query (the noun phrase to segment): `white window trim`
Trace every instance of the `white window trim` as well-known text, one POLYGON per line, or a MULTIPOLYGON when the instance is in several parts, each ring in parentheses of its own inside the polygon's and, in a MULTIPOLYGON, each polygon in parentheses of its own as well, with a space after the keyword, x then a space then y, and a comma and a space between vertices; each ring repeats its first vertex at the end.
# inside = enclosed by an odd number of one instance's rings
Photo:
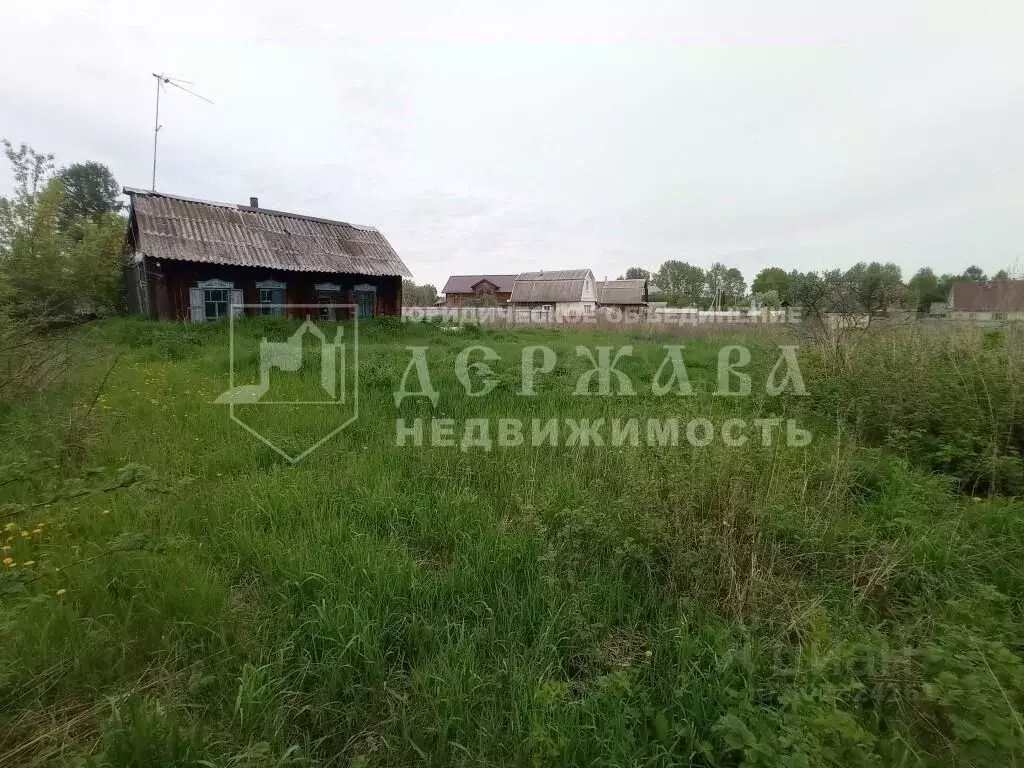
POLYGON ((197 282, 196 287, 203 289, 233 289, 234 285, 233 282, 228 282, 217 279, 210 279, 212 280, 201 281, 197 282))
POLYGON ((256 283, 257 289, 257 298, 261 306, 260 313, 266 316, 284 316, 286 312, 287 299, 286 292, 286 283, 274 280, 264 280, 256 283), (275 301, 275 293, 280 292, 281 301, 275 301), (269 293, 269 300, 265 300, 264 295, 264 291, 269 293))
POLYGON ((202 301, 202 321, 218 320, 220 316, 211 318, 207 316, 205 311, 206 299, 206 292, 211 290, 224 291, 228 293, 227 300, 227 315, 234 316, 240 316, 244 313, 243 306, 242 290, 234 288, 234 283, 217 279, 211 279, 197 282, 194 288, 190 288, 190 313, 195 321, 194 307, 198 305, 193 297, 193 292, 198 290, 198 296, 202 301))
POLYGON ((341 288, 339 285, 331 283, 320 283, 314 285, 315 291, 322 292, 340 292, 341 288))
POLYGON ((355 286, 354 286, 353 290, 356 291, 366 292, 370 292, 377 293, 377 287, 372 285, 366 284, 360 284, 355 286))

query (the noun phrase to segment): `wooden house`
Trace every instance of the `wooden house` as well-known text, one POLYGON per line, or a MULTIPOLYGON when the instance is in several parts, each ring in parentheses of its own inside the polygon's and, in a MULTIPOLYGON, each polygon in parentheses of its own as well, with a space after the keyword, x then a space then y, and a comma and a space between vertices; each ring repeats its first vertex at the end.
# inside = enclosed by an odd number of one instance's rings
POLYGON ((596 282, 592 271, 588 269, 560 270, 521 273, 515 280, 510 299, 511 304, 517 307, 543 310, 552 314, 554 318, 591 316, 595 314, 597 305, 597 295, 596 282))
POLYGON ((518 276, 514 275, 451 275, 442 290, 445 305, 450 307, 467 306, 478 306, 490 304, 506 305, 511 297, 512 287, 518 276))
POLYGON ((401 279, 412 275, 384 236, 375 228, 262 208, 254 197, 248 206, 213 202, 125 187, 130 202, 125 280, 129 311, 156 319, 199 322, 221 319, 229 314, 265 314, 340 320, 356 312, 361 319, 384 315, 401 316, 401 279), (335 305, 349 305, 355 309, 338 309, 335 305))
POLYGON ((597 298, 601 308, 612 308, 624 312, 628 311, 641 312, 646 310, 648 303, 648 285, 646 279, 620 279, 612 281, 602 281, 597 284, 597 298))

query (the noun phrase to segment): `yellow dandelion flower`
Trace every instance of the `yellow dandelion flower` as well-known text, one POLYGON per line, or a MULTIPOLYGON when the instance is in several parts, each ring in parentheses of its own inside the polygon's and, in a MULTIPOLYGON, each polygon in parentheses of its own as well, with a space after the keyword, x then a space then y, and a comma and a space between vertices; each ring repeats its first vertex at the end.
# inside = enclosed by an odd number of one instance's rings
POLYGON ((55 594, 59 597, 65 594, 67 590, 63 588, 57 590, 55 594))
POLYGON ((12 522, 8 522, 4 527, 5 532, 6 531, 11 531, 16 529, 16 524, 12 522))
POLYGON ((15 564, 15 560, 10 557, 5 557, 1 562, 9 568, 15 564))
POLYGON ((22 530, 20 534, 22 538, 27 538, 31 535, 29 531, 27 530, 22 530))

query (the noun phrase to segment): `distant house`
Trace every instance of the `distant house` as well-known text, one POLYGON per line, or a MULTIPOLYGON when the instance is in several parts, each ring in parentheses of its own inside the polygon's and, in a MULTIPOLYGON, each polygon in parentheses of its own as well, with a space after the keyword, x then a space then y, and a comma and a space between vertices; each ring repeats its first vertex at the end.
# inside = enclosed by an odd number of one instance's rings
POLYGON ((646 309, 648 302, 648 284, 646 279, 620 279, 612 281, 604 281, 597 283, 597 300, 601 307, 615 308, 621 311, 646 309))
POLYGON ((974 282, 957 282, 952 285, 947 302, 947 317, 953 320, 982 321, 1024 321, 1024 280, 1003 280, 984 283, 974 282))
POLYGON ((375 228, 261 208, 254 197, 248 206, 202 201, 163 193, 124 188, 131 201, 127 239, 126 293, 130 311, 156 319, 198 322, 220 319, 230 314, 265 314, 340 320, 356 312, 361 319, 381 315, 401 315, 401 279, 412 275, 383 235, 375 228), (352 305, 356 310, 337 310, 329 305, 352 305), (317 305, 313 308, 300 308, 293 305, 317 305))
POLYGON ((511 296, 512 288, 518 275, 453 275, 449 277, 442 291, 445 297, 444 304, 450 307, 491 303, 502 305, 507 304, 511 296))
POLYGON ((509 302, 517 307, 543 310, 551 312, 554 318, 591 315, 595 313, 597 305, 597 285, 592 271, 588 269, 575 270, 545 271, 520 273, 514 282, 509 302))

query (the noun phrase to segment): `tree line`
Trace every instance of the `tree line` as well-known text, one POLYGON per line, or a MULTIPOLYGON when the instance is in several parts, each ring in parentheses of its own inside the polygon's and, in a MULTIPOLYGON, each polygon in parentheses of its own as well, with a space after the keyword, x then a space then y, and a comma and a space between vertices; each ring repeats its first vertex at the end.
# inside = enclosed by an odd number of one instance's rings
POLYGON ((122 261, 126 224, 119 198, 120 188, 112 172, 103 164, 92 162, 76 163, 57 169, 54 155, 41 153, 23 143, 16 147, 4 138, 1 143, 13 176, 13 195, 0 198, 0 315, 10 321, 40 324, 86 315, 111 314, 122 310, 122 261))
MULTIPOLYGON (((630 267, 623 277, 650 280, 650 301, 665 301, 669 306, 726 309, 753 304, 766 307, 801 306, 813 311, 878 313, 894 308, 927 312, 932 303, 946 301, 951 285, 958 281, 987 282, 989 278, 979 266, 972 265, 961 274, 937 274, 929 267, 920 268, 908 281, 904 282, 901 268, 896 263, 861 262, 846 270, 807 271, 787 270, 780 267, 765 267, 758 272, 748 288, 740 269, 717 262, 707 269, 679 260, 667 260, 655 272, 639 267, 630 267)), ((990 279, 998 280, 1010 279, 1005 269, 1001 270, 990 279)))
MULTIPOLYGON (((18 146, 3 138, 3 152, 11 168, 14 192, 10 197, 0 196, 0 315, 13 319, 30 319, 43 322, 75 316, 113 314, 123 309, 123 250, 126 225, 119 199, 120 188, 110 169, 98 162, 84 162, 56 168, 54 155, 41 153, 23 143, 18 146)), ((979 266, 971 266, 961 274, 939 274, 925 266, 904 283, 901 268, 895 263, 861 262, 847 270, 801 271, 772 266, 761 269, 748 286, 741 270, 716 261, 708 269, 680 260, 666 260, 654 273, 642 267, 630 267, 623 277, 650 280, 650 299, 675 307, 728 308, 753 305, 771 307, 800 306, 811 311, 865 312, 876 313, 895 307, 926 312, 934 302, 944 302, 954 281, 984 282, 989 279, 979 266)), ((403 280, 403 303, 410 306, 431 306, 437 298, 436 286, 403 280)), ((1009 279, 1005 269, 991 279, 1009 279)))
POLYGON ((419 285, 405 277, 402 282, 402 302, 403 306, 427 307, 433 306, 438 297, 438 292, 435 286, 431 284, 426 284, 419 285))

